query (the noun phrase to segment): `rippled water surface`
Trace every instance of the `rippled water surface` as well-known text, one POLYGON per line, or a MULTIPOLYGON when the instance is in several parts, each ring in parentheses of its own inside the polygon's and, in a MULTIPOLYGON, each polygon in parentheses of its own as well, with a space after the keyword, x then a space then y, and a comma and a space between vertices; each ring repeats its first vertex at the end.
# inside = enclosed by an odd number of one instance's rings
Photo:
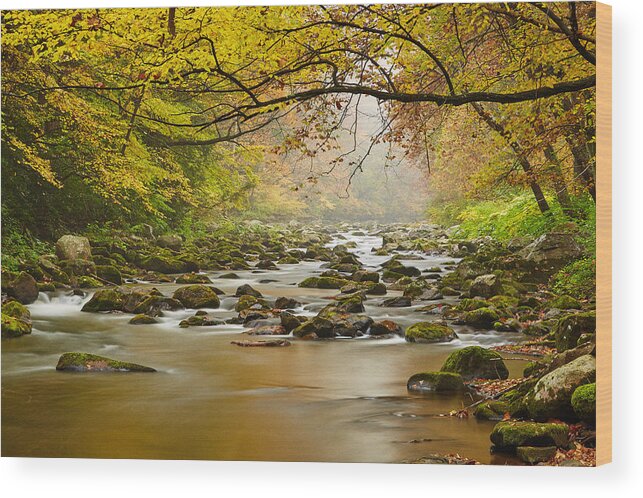
MULTIPOLYGON (((440 416, 473 401, 468 395, 417 395, 406 392, 406 379, 415 372, 438 370, 449 353, 465 345, 493 346, 514 340, 516 335, 454 327, 461 339, 448 344, 408 344, 402 339, 373 340, 295 341, 289 348, 240 348, 229 344, 245 330, 240 324, 180 329, 177 323, 195 310, 167 313, 159 325, 128 325, 131 315, 80 313, 86 298, 41 294, 39 300, 30 307, 35 328, 30 336, 2 341, 2 454, 14 456, 366 462, 401 462, 434 453, 455 453, 487 463, 508 463, 505 456, 489 455, 489 435, 494 423, 440 416), (67 351, 85 351, 152 366, 160 372, 153 374, 73 374, 54 371, 59 355, 67 351)), ((241 280, 224 280, 211 273, 214 284, 230 295, 242 283, 249 283, 268 297, 295 296, 306 304, 297 313, 314 315, 336 291, 297 288, 296 283, 321 271, 319 262, 304 262, 298 265, 280 265, 280 271, 240 272, 241 280)), ((390 318, 405 326, 421 320, 436 319, 411 308, 384 308, 376 306, 383 298, 369 298, 365 313, 375 319, 390 318)), ((370 248, 382 245, 379 237, 344 235, 359 246, 354 250, 367 267, 376 268, 389 257, 372 256, 370 248)), ((224 318, 233 317, 236 298, 223 298, 221 308, 211 312, 224 318)), ((423 260, 406 262, 422 269, 448 262, 447 258, 426 256, 423 260)), ((525 362, 508 360, 511 376, 518 376, 525 362)), ((153 285, 169 295, 178 284, 153 285)))

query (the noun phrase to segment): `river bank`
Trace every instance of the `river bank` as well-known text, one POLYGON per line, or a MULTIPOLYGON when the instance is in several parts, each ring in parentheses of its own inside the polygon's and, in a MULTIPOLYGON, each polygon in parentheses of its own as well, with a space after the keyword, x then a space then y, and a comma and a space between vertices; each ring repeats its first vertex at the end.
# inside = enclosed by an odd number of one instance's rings
POLYGON ((558 233, 539 241, 522 240, 503 246, 489 238, 467 241, 452 238, 446 230, 431 225, 307 227, 294 225, 268 228, 254 223, 242 232, 186 242, 177 237, 154 237, 151 233, 99 241, 76 240, 23 273, 3 275, 3 291, 24 301, 32 298, 25 274, 38 278, 36 299, 27 305, 33 332, 3 342, 3 448, 6 455, 49 456, 375 462, 435 461, 435 455, 457 455, 483 463, 581 461, 573 455, 568 435, 591 432, 591 416, 580 426, 570 403, 577 386, 591 384, 591 365, 579 378, 577 369, 554 384, 566 386, 552 403, 525 403, 538 397, 538 381, 574 361, 592 356, 591 304, 549 293, 543 284, 551 273, 579 254, 572 238, 558 233), (507 372, 484 374, 456 365, 454 389, 406 386, 413 374, 444 370, 452 354, 470 348, 499 349, 507 372), (154 367, 156 374, 122 373, 91 375, 55 371, 60 355, 73 350, 154 367), (499 419, 567 420, 565 439, 536 441, 528 435, 512 447, 495 437, 495 453, 489 451, 499 419), (172 297, 188 284, 214 287, 218 297, 207 306, 185 305, 172 297), (157 323, 133 325, 134 310, 124 306, 120 296, 131 298, 134 287, 140 312, 157 323), (230 342, 284 340, 292 347, 240 348, 230 342), (424 322, 448 331, 444 336, 411 335, 408 330, 424 322), (545 458, 521 457, 524 448, 547 448, 545 458), (500 401, 473 404, 507 390, 500 401), (122 287, 94 288, 111 280, 122 287), (107 291, 113 301, 98 300, 107 291))

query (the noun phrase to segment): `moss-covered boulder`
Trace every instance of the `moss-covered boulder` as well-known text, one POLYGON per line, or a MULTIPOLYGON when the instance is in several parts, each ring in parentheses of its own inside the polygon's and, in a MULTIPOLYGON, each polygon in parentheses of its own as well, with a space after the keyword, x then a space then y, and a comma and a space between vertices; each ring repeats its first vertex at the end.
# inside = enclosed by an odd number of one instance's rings
POLYGON ((463 320, 465 324, 481 328, 493 328, 494 324, 500 319, 499 315, 494 308, 486 307, 482 307, 465 313, 463 320))
POLYGON ((1 322, 1 334, 3 338, 13 338, 22 336, 31 333, 32 329, 31 315, 28 309, 23 305, 16 301, 11 301, 2 305, 1 322))
POLYGON ((294 298, 284 297, 278 297, 275 302, 275 308, 280 309, 292 309, 296 308, 302 304, 294 298))
POLYGON ((562 295, 552 299, 549 303, 550 307, 564 310, 571 309, 581 309, 582 305, 578 300, 570 296, 566 295, 562 295))
POLYGON ((239 297, 238 301, 235 306, 235 311, 240 312, 254 307, 257 309, 270 309, 270 307, 264 299, 258 298, 254 296, 248 295, 243 295, 239 297))
POLYGON ((576 347, 580 336, 585 333, 591 334, 596 332, 596 315, 595 311, 586 312, 567 315, 559 319, 554 331, 556 342, 556 347, 558 351, 562 351, 576 347))
POLYGON ((182 238, 178 235, 172 234, 162 235, 157 238, 156 243, 160 247, 168 249, 175 251, 180 251, 182 247, 183 243, 182 238))
POLYGON ((456 309, 460 311, 473 311, 482 308, 486 308, 491 306, 491 303, 489 301, 479 298, 464 298, 456 305, 456 309))
POLYGON ((94 354, 77 352, 71 352, 62 354, 55 369, 59 371, 82 372, 156 372, 153 368, 137 364, 115 360, 94 354))
POLYGON ((82 307, 81 311, 86 312, 94 312, 117 311, 122 310, 127 296, 123 290, 119 288, 115 288, 113 289, 103 289, 96 291, 89 301, 82 307))
POLYGON ((399 296, 386 299, 379 305, 385 307, 395 307, 393 308, 402 307, 410 307, 412 304, 411 298, 407 296, 399 296))
POLYGON ((193 272, 187 273, 176 278, 175 282, 179 284, 211 284, 212 282, 210 278, 206 275, 193 272))
POLYGON ((291 313, 284 311, 280 313, 280 321, 281 325, 285 328, 288 333, 292 332, 293 330, 303 323, 307 321, 307 318, 302 316, 297 316, 291 313))
POLYGON ((505 414, 509 411, 509 403, 502 401, 485 401, 475 406, 473 414, 478 420, 486 420, 499 421, 503 419, 505 414))
POLYGON ((569 428, 566 424, 560 423, 546 423, 511 421, 504 421, 498 423, 491 432, 490 439, 496 449, 505 450, 515 450, 515 448, 524 446, 543 447, 547 447, 554 446, 560 448, 566 448, 569 443, 569 428))
POLYGON ((102 280, 115 285, 122 285, 122 276, 120 270, 114 266, 110 265, 96 265, 96 275, 102 280))
POLYGON ((574 392, 571 399, 572 408, 579 419, 593 426, 596 421, 596 383, 591 383, 578 387, 574 392))
POLYGON ((153 317, 142 313, 136 315, 131 319, 130 319, 129 323, 133 325, 155 324, 159 322, 153 317))
POLYGON ((182 273, 185 269, 185 263, 177 258, 165 255, 159 255, 153 255, 143 258, 140 265, 144 269, 165 274, 169 274, 182 273))
POLYGON ((460 375, 448 372, 427 372, 415 374, 407 380, 407 388, 409 391, 428 392, 455 392, 464 390, 464 385, 462 377, 460 375))
POLYGON ((299 287, 306 288, 331 289, 340 289, 350 282, 346 279, 335 277, 309 277, 299 283, 299 287))
POLYGON ((197 309, 200 308, 218 308, 220 304, 219 298, 215 291, 206 285, 199 284, 195 284, 179 288, 174 293, 172 297, 180 302, 184 307, 197 309))
POLYGON ((433 322, 419 322, 407 328, 405 332, 405 339, 407 342, 418 343, 430 343, 449 342, 457 338, 455 331, 452 328, 445 325, 433 322))
POLYGON ((352 280, 356 282, 369 282, 378 283, 380 278, 379 274, 377 272, 365 270, 357 270, 352 275, 352 280))
POLYGON ((546 420, 552 418, 564 420, 576 420, 577 416, 572 407, 571 399, 575 390, 583 385, 595 382, 596 374, 596 362, 594 357, 590 355, 584 355, 561 367, 556 369, 542 377, 526 395, 523 403, 530 417, 536 420, 546 420))
POLYGON ((81 289, 94 288, 102 287, 103 283, 96 279, 90 276, 81 276, 77 278, 77 283, 76 287, 81 289))
POLYGON ((508 370, 500 354, 494 351, 478 346, 470 346, 449 354, 440 371, 458 373, 466 380, 478 378, 485 379, 507 379, 509 374, 508 370))

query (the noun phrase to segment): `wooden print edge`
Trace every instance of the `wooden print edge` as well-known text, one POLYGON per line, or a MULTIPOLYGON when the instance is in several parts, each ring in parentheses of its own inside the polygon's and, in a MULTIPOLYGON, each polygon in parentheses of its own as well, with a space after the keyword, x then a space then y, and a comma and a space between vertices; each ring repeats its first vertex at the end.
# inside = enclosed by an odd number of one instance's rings
POLYGON ((597 368, 596 429, 596 465, 602 465, 612 461, 612 231, 611 221, 612 205, 612 81, 612 6, 596 2, 597 50, 597 73, 596 94, 597 98, 596 155, 597 200, 596 205, 597 282, 596 287, 597 319, 596 350, 597 368))

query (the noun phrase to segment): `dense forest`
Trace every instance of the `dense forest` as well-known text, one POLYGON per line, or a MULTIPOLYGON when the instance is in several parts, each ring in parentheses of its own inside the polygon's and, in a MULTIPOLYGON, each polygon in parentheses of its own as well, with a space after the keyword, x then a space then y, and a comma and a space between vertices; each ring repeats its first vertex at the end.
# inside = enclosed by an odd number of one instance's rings
MULTIPOLYGON (((252 335, 282 335, 303 339, 400 335, 409 343, 463 341, 476 357, 462 362, 498 362, 489 378, 507 383, 479 388, 476 395, 492 399, 476 409, 484 420, 582 421, 562 435, 578 438, 576 448, 560 443, 557 424, 544 424, 553 442, 546 451, 519 450, 521 462, 592 461, 591 353, 595 329, 596 13, 594 2, 521 3, 54 10, 2 12, 2 232, 3 304, 3 335, 28 335, 32 326, 29 313, 12 299, 37 307, 61 299, 76 311, 134 313, 133 323, 150 326, 185 308, 224 308, 235 315, 215 319, 204 312, 177 320, 178 327, 240 325, 254 327, 252 335), (537 406, 538 381, 579 360, 578 410, 570 404, 573 389, 556 408, 537 406), (518 377, 483 345, 537 357, 518 377), (410 314, 348 320, 347 314, 419 306, 410 314), (338 289, 337 304, 321 308, 317 290, 338 289), (199 296, 184 296, 174 283, 200 287, 199 296), (258 280, 251 274, 280 269, 281 278, 258 280), (265 301, 256 284, 266 292, 282 292, 276 302, 265 301), (161 285, 141 292, 122 284, 161 285), (303 303, 303 316, 274 311, 298 308, 303 303), (389 293, 393 296, 377 304, 363 302, 389 293), (432 317, 427 322, 413 323, 420 312, 432 317), (245 282, 236 289, 225 286, 239 277, 245 282), (490 332, 489 338, 468 334, 475 329, 490 332), (158 290, 176 291, 168 298, 158 290)), ((451 354, 439 374, 409 379, 409 390, 442 381, 456 390, 478 375, 466 377, 451 354)), ((60 357, 59 370, 88 369, 109 360, 84 353, 79 357, 60 357)), ((85 322, 73 326, 99 330, 109 322, 85 322)), ((463 403, 449 414, 461 419, 469 416, 463 403)), ((502 435, 496 426, 490 438, 502 450, 502 435)), ((115 362, 110 369, 135 369, 141 365, 115 362)), ((236 458, 238 454, 219 452, 213 457, 236 458)), ((243 453, 242 457, 263 459, 264 454, 243 453)), ((265 345, 235 340, 238 346, 265 345)), ((270 345, 291 345, 286 338, 270 345)))

